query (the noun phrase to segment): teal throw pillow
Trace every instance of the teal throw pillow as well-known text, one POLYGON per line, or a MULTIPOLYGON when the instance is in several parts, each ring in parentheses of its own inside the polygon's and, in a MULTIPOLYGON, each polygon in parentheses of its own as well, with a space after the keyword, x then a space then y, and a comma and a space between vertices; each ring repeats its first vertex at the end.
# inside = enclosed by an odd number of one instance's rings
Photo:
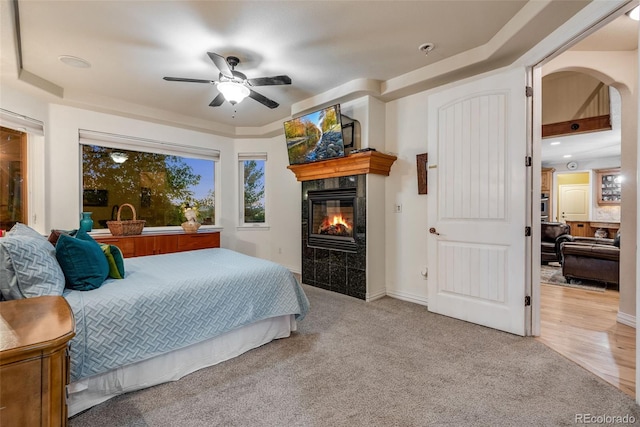
POLYGON ((84 231, 78 231, 76 237, 63 234, 60 235, 56 244, 56 257, 65 276, 66 287, 71 289, 85 291, 99 288, 109 275, 109 265, 105 256, 99 244, 94 240, 84 231))
POLYGON ((117 246, 105 244, 100 243, 100 245, 109 265, 109 277, 116 279, 123 279, 125 275, 124 262, 123 256, 121 250, 117 246))

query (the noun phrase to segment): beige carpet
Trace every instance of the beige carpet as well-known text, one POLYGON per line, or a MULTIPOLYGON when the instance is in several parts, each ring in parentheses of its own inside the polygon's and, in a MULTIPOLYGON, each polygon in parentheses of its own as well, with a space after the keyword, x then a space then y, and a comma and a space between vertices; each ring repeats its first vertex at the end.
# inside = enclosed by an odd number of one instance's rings
POLYGON ((178 381, 117 397, 72 418, 69 426, 480 426, 574 426, 577 414, 617 416, 631 415, 640 421, 640 409, 630 397, 532 338, 523 338, 427 312, 426 307, 386 297, 370 303, 305 285, 312 309, 293 337, 275 341, 222 364, 196 372, 178 381))

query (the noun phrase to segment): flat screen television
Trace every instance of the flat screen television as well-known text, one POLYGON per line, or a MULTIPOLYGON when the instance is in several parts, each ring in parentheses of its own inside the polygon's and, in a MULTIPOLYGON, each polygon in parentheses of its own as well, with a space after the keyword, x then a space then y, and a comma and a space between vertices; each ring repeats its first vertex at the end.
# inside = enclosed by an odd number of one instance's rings
POLYGON ((285 122, 284 127, 287 148, 290 165, 319 161, 333 158, 344 157, 345 153, 341 121, 340 108, 339 103, 285 122))

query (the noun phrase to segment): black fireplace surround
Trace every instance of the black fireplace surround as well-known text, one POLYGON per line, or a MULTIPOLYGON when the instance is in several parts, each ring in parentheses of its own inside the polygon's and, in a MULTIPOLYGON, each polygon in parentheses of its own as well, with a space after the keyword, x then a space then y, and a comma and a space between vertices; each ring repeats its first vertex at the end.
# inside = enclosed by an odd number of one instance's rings
POLYGON ((306 284, 330 290, 362 299, 366 297, 366 174, 306 181, 302 182, 302 281, 306 284))

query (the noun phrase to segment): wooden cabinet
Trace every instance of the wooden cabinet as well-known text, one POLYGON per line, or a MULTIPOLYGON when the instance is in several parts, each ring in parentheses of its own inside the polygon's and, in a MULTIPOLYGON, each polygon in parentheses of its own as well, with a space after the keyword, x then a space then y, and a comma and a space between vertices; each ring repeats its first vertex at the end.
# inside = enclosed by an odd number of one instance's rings
POLYGON ((199 232, 197 233, 184 233, 146 234, 134 236, 94 236, 96 241, 117 246, 122 250, 124 258, 177 252, 200 249, 213 248, 220 247, 220 232, 199 232))
POLYGON ((220 247, 219 233, 194 233, 192 234, 184 234, 178 235, 178 251, 184 251, 202 249, 214 247, 220 247))
POLYGON ((606 231, 607 235, 606 238, 614 238, 620 226, 619 222, 586 221, 568 221, 566 222, 571 228, 570 234, 575 237, 594 237, 598 230, 606 231))
POLYGON ((0 302, 0 384, 0 425, 4 427, 59 426, 67 426, 66 387, 69 381, 69 367, 68 344, 75 334, 75 326, 72 311, 64 298, 59 296, 45 296, 19 300, 0 302))
POLYGON ((603 169, 595 170, 596 174, 597 198, 596 200, 598 205, 619 205, 621 200, 621 186, 620 168, 614 168, 612 169, 603 169))
POLYGON ((553 172, 556 170, 553 168, 542 168, 541 175, 541 192, 546 193, 550 193, 552 189, 553 181, 553 172))
POLYGON ((554 221, 553 202, 553 174, 555 170, 554 168, 542 168, 541 175, 541 221, 554 221))
POLYGON ((575 237, 593 237, 593 234, 591 232, 591 228, 588 222, 580 221, 565 221, 570 227, 570 234, 575 237))

